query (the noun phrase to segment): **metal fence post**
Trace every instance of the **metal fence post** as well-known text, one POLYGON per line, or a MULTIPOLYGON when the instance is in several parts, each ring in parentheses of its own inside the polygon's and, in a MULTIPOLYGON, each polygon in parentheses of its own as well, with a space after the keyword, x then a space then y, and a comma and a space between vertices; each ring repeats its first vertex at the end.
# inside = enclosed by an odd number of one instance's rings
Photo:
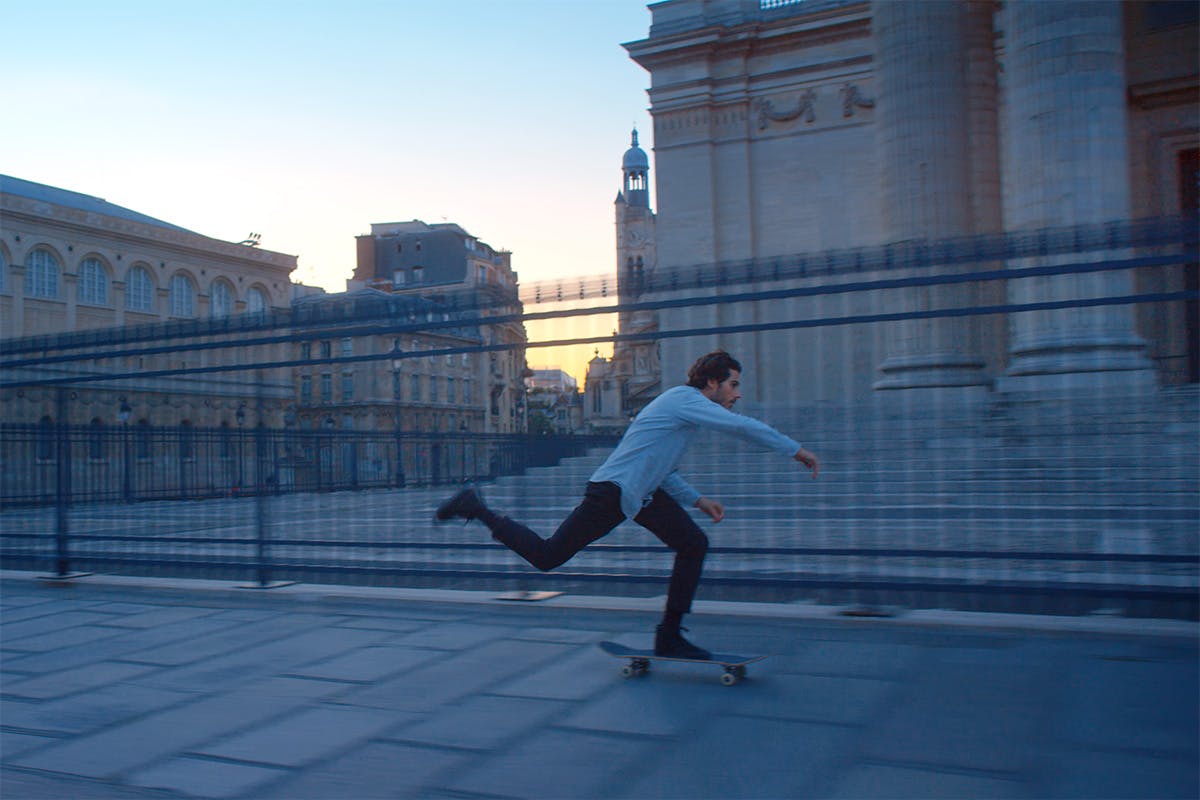
POLYGON ((69 544, 69 513, 71 486, 71 452, 68 397, 66 388, 59 388, 56 394, 56 414, 58 422, 56 429, 56 545, 55 570, 58 577, 66 577, 70 571, 69 544))
POLYGON ((256 391, 256 425, 254 433, 255 453, 255 514, 256 536, 256 558, 259 587, 267 587, 271 581, 270 567, 268 563, 266 512, 267 492, 264 477, 264 452, 266 444, 266 421, 264 417, 264 409, 262 375, 260 370, 256 375, 257 382, 256 391))

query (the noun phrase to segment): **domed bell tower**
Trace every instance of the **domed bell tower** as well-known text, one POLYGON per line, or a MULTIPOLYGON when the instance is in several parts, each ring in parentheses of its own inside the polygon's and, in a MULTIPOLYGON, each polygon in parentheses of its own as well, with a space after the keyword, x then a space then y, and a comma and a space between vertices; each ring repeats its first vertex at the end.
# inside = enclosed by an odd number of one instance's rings
MULTIPOLYGON (((618 297, 622 305, 635 302, 641 298, 648 277, 652 274, 656 261, 655 230, 656 219, 649 202, 649 158, 638 142, 638 133, 635 127, 631 135, 631 143, 622 160, 622 191, 618 194, 615 205, 618 297)), ((657 342, 653 338, 620 344, 614 347, 615 372, 623 381, 623 412, 631 417, 658 393, 660 374, 657 342)), ((653 311, 623 312, 618 313, 618 331, 623 334, 656 332, 658 328, 657 314, 653 311)))

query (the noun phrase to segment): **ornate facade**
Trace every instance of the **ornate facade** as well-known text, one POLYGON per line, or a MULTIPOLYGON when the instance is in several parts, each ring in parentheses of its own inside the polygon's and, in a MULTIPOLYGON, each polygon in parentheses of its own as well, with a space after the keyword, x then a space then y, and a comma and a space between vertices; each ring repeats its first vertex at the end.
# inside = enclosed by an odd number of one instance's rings
MULTIPOLYGON (((1197 5, 1188 2, 973 2, 669 0, 653 5, 649 37, 626 45, 631 57, 649 72, 657 174, 657 269, 744 263, 801 253, 1195 213, 1196 154, 1200 144, 1200 107, 1197 103, 1197 5)), ((724 346, 748 364, 747 399, 771 405, 926 389, 977 397, 990 393, 1147 386, 1197 381, 1196 304, 1179 301, 1143 307, 1120 306, 967 318, 665 339, 660 344, 664 381, 682 374, 698 352, 724 346)), ((819 297, 664 310, 658 317, 663 331, 882 311, 1066 300, 1095 296, 1196 288, 1195 264, 1049 279, 957 285, 869 295, 819 297)))

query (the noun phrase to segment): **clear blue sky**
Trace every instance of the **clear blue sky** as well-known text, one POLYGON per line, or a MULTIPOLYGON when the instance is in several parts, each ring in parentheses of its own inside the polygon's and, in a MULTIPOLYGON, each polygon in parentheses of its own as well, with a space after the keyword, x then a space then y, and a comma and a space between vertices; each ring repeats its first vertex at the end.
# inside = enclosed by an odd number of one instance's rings
POLYGON ((300 256, 296 280, 340 292, 354 265, 354 238, 375 222, 414 219, 456 222, 491 245, 509 249, 523 282, 614 269, 613 200, 620 187, 620 161, 634 123, 648 152, 652 141, 647 99, 648 75, 628 58, 620 43, 646 38, 651 17, 643 0, 130 0, 7 3, 3 14, 7 123, 0 128, 0 173, 87 193, 210 236, 234 241, 258 231, 263 247, 300 256))

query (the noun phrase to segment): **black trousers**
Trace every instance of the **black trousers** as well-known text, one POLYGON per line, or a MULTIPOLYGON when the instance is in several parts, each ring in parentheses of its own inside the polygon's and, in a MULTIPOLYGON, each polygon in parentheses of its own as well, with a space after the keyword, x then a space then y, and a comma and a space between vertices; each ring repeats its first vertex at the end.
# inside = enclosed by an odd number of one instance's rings
MULTIPOLYGON (((563 564, 588 545, 606 535, 626 518, 620 507, 620 489, 615 483, 588 483, 583 500, 547 540, 516 521, 500 516, 487 521, 493 537, 514 551, 539 570, 549 571, 563 564)), ((708 538, 691 517, 674 499, 660 489, 655 492, 651 501, 634 517, 634 521, 651 532, 676 553, 668 588, 666 612, 682 615, 689 612, 698 586, 708 545, 708 538)))

